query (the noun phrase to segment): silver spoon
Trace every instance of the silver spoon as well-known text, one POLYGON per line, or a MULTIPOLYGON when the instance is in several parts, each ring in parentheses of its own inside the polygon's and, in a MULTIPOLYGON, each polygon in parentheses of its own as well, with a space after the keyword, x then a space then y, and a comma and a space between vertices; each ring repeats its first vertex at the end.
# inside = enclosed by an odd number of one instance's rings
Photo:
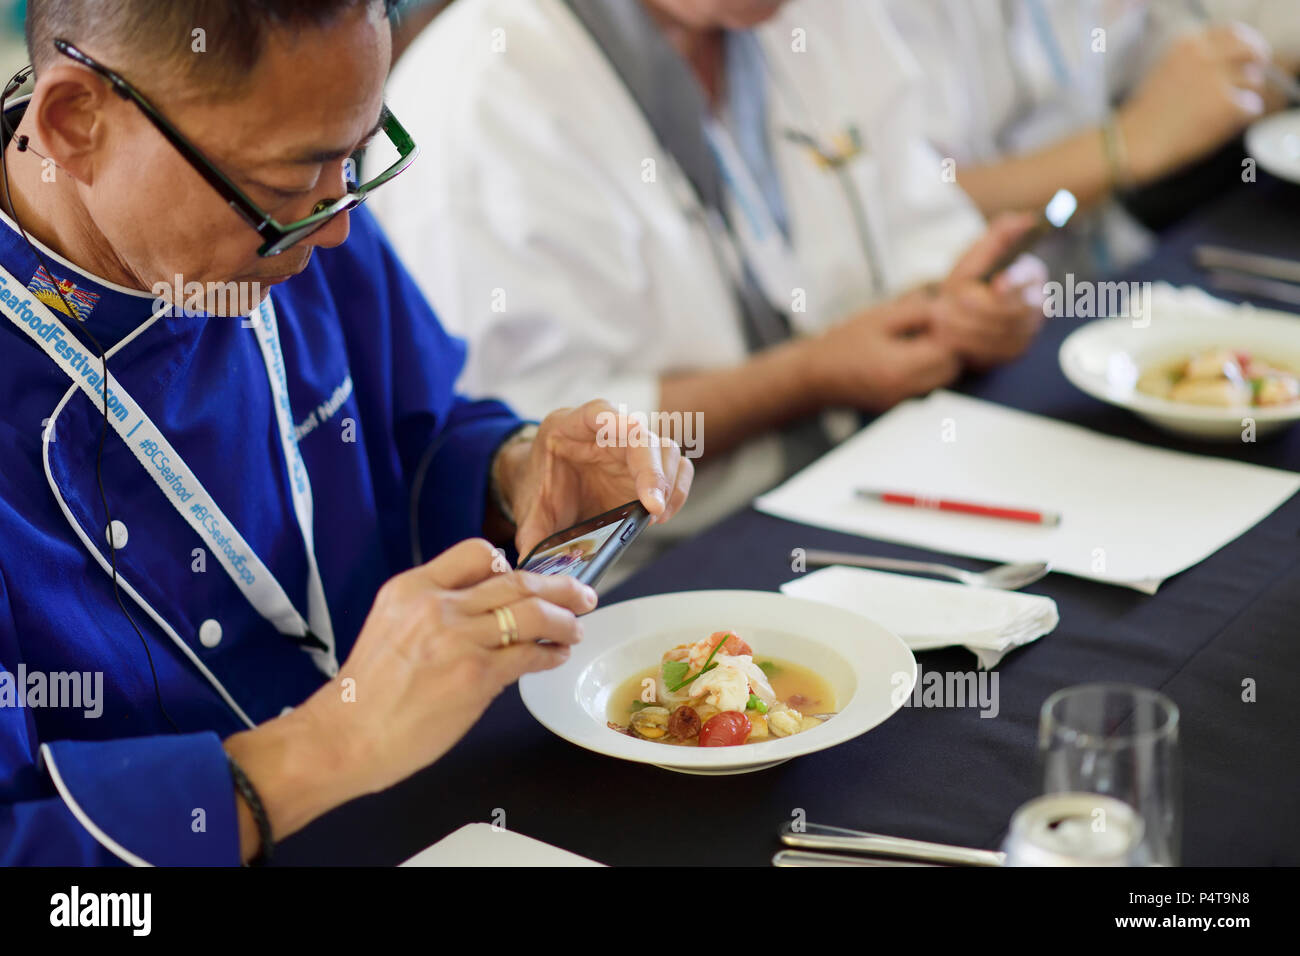
POLYGON ((1007 590, 1017 590, 1041 579, 1051 570, 1048 562, 1029 562, 1004 564, 983 572, 973 572, 941 564, 810 549, 804 555, 809 566, 843 565, 948 577, 969 586, 1007 590))

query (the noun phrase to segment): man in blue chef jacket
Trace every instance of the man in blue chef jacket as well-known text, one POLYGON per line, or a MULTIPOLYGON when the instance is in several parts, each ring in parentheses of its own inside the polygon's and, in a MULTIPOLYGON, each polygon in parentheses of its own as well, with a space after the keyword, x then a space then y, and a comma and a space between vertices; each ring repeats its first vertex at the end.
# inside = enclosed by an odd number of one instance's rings
POLYGON ((37 83, 29 101, 10 96, 5 109, 0 279, 0 863, 231 864, 268 857, 276 841, 335 806, 397 782, 446 753, 509 681, 563 662, 596 595, 570 578, 513 573, 486 537, 525 551, 548 534, 636 496, 662 521, 681 508, 693 473, 675 446, 650 439, 635 421, 622 448, 598 440, 613 411, 598 401, 527 426, 497 401, 469 401, 453 393, 464 346, 446 335, 359 201, 412 158, 413 146, 381 102, 391 37, 381 0, 120 0, 30 0, 26 30, 37 83), (393 164, 358 169, 351 156, 370 141, 393 164), (412 550, 434 559, 412 569, 412 550))

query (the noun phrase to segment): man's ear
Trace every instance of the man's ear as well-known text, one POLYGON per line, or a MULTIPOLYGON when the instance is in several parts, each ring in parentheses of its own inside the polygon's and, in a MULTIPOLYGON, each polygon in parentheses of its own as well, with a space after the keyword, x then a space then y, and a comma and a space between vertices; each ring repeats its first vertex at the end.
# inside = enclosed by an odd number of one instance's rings
POLYGON ((31 138, 34 148, 53 161, 72 178, 88 186, 93 184, 96 165, 108 147, 108 119, 125 103, 111 92, 107 82, 87 69, 65 62, 47 67, 40 75, 21 126, 22 131, 31 138))

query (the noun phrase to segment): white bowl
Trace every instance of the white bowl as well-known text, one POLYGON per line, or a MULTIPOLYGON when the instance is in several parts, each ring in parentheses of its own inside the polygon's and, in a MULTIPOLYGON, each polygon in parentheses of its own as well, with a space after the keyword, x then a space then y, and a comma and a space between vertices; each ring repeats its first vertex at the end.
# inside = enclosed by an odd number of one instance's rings
POLYGON ((1260 166, 1277 177, 1295 182, 1300 182, 1300 109, 1293 109, 1266 117, 1254 123, 1246 132, 1245 143, 1247 153, 1257 161, 1260 166))
POLYGON ((1300 419, 1300 403, 1269 407, 1219 407, 1194 405, 1145 394, 1135 388, 1139 376, 1149 365, 1170 362, 1213 347, 1248 351, 1265 361, 1274 362, 1300 372, 1300 316, 1243 307, 1198 312, 1192 299, 1190 308, 1182 315, 1172 314, 1167 304, 1156 310, 1145 327, 1129 318, 1102 319, 1085 324, 1066 338, 1059 351, 1059 362, 1067 379, 1086 394, 1127 409, 1167 431, 1203 439, 1241 441, 1251 419, 1257 438, 1279 430, 1300 419))
POLYGON ((674 593, 631 600, 599 609, 583 618, 584 637, 563 667, 523 677, 518 684, 524 704, 540 723, 562 738, 597 753, 686 773, 727 774, 760 770, 801 755, 829 748, 865 733, 891 716, 909 696, 917 678, 915 658, 899 637, 863 616, 832 606, 765 591, 716 590, 674 593), (758 660, 775 656, 807 667, 829 682, 837 698, 837 715, 815 728, 787 737, 728 747, 684 747, 635 739, 606 727, 611 694, 625 680, 656 665, 666 650, 680 643, 693 643, 718 630, 733 630, 751 645, 758 660))

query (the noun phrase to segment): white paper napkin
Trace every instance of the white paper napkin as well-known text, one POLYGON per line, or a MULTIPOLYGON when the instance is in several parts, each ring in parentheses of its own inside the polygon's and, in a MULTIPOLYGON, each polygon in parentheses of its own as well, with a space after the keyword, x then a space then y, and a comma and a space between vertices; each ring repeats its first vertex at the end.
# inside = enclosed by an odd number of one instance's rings
POLYGON ((487 823, 471 823, 460 828, 400 865, 418 867, 451 866, 474 867, 588 867, 605 865, 545 843, 487 823))
POLYGON ((918 577, 851 567, 833 566, 802 576, 781 586, 783 594, 828 603, 866 616, 900 636, 913 651, 960 645, 975 653, 981 669, 994 668, 1011 649, 1031 642, 1055 629, 1059 621, 1057 606, 1049 597, 992 589, 986 589, 918 577))
POLYGON ((758 510, 794 521, 945 552, 998 561, 1049 561, 1054 570, 1153 593, 1165 579, 1204 559, 1266 516, 1300 489, 1300 474, 1211 457, 1180 453, 1095 433, 1085 428, 940 390, 927 397, 903 403, 756 502, 758 510), (854 495, 859 486, 928 496, 1061 512, 1061 524, 1055 527, 906 507, 865 500, 854 495))

